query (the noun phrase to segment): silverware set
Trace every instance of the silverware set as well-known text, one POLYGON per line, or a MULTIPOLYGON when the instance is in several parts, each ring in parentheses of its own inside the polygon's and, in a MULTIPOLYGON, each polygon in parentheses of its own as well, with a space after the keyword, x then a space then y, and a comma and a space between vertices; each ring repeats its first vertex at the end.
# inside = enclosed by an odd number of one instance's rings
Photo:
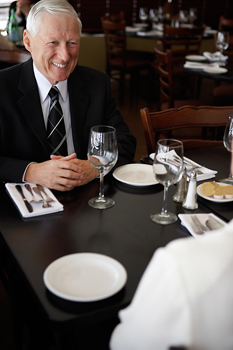
POLYGON ((222 223, 217 220, 212 216, 209 216, 205 223, 205 225, 203 225, 196 215, 192 215, 191 218, 192 224, 192 228, 195 234, 203 234, 208 231, 215 230, 220 228, 224 225, 222 223))
MULTIPOLYGON (((196 166, 191 162, 186 159, 183 159, 183 161, 184 165, 185 165, 191 168, 191 170, 198 170, 195 172, 200 175, 204 173, 200 170, 197 169, 199 169, 203 167, 200 165, 196 166)), ((174 159, 177 159, 178 158, 175 154, 174 157, 174 159)))
POLYGON ((53 199, 48 196, 43 187, 44 186, 38 185, 37 185, 33 187, 30 186, 30 184, 25 184, 24 186, 25 188, 30 194, 32 198, 31 200, 27 200, 24 194, 23 189, 20 184, 15 186, 18 191, 23 199, 26 207, 27 207, 28 211, 31 212, 33 211, 33 208, 31 204, 32 202, 38 203, 42 202, 43 203, 42 206, 43 208, 47 208, 53 206, 49 203, 53 201, 53 199), (33 193, 35 193, 40 196, 40 199, 36 198, 35 194, 33 193))

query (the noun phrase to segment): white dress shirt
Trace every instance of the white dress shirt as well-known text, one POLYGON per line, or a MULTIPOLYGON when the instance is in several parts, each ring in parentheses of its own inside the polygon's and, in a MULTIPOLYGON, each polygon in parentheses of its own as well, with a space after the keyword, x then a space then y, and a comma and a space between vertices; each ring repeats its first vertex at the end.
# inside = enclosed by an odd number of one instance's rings
MULTIPOLYGON (((60 90, 59 101, 63 112, 66 131, 67 137, 67 141, 68 155, 75 152, 74 147, 73 141, 71 124, 70 107, 68 90, 67 85, 67 80, 58 82, 55 86, 60 90)), ((41 104, 44 118, 45 126, 47 130, 47 122, 49 113, 50 103, 50 98, 48 94, 50 90, 53 85, 43 76, 33 64, 34 72, 38 87, 41 104)))
POLYGON ((131 304, 125 309, 119 312, 120 323, 113 332, 110 343, 111 350, 168 350, 170 346, 185 346, 189 349, 196 350, 233 350, 233 345, 233 219, 229 224, 220 229, 198 239, 192 237, 173 241, 164 248, 157 249, 140 282, 131 304))

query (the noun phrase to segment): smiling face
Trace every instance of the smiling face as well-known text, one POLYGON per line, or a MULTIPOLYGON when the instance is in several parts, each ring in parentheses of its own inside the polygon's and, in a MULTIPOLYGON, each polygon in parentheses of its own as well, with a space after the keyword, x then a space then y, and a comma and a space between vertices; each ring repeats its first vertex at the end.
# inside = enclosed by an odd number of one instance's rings
POLYGON ((31 54, 36 68, 54 85, 60 81, 66 80, 72 72, 77 64, 78 60, 80 39, 79 23, 75 17, 63 15, 61 16, 57 16, 46 14, 41 18, 38 32, 34 38, 26 29, 24 32, 24 43, 26 48, 31 54))

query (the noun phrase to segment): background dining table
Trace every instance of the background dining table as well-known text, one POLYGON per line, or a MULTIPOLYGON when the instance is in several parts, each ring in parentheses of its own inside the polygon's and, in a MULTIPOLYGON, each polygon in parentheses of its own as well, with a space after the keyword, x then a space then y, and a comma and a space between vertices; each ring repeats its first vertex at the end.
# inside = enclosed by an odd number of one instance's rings
MULTIPOLYGON (((95 181, 66 193, 53 192, 64 207, 64 212, 26 219, 22 218, 2 183, 1 185, 0 246, 0 265, 6 276, 5 283, 11 297, 15 329, 15 335, 18 349, 22 348, 23 338, 23 323, 27 326, 34 342, 34 349, 78 349, 89 349, 97 346, 103 350, 108 348, 109 338, 114 326, 118 322, 117 315, 119 310, 127 306, 131 301, 141 277, 156 249, 163 246, 176 239, 191 237, 189 233, 179 220, 175 224, 164 226, 153 223, 150 219, 150 213, 161 210, 163 195, 163 186, 159 184, 144 187, 128 185, 117 180, 110 174, 105 178, 105 193, 117 202, 113 208, 105 210, 98 210, 91 208, 87 200, 98 193, 99 181, 95 181), (117 260, 125 267, 128 276, 126 284, 117 294, 102 300, 91 302, 82 302, 65 300, 51 293, 46 287, 43 280, 44 271, 52 262, 59 258, 71 254, 84 252, 103 254, 117 260)), ((217 170, 216 180, 228 176, 230 165, 230 153, 223 147, 194 150, 184 153, 191 159, 211 169, 217 170)), ((217 203, 198 197, 198 209, 192 211, 184 209, 181 204, 173 201, 172 197, 178 187, 172 185, 169 189, 168 210, 176 213, 211 212, 227 222, 233 217, 233 207, 232 202, 224 203, 217 203)))

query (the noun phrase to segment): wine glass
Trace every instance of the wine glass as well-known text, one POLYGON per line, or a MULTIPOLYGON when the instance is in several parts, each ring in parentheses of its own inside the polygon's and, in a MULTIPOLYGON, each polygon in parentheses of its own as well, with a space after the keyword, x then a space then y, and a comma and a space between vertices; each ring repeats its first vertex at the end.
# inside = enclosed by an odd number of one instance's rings
POLYGON ((104 171, 110 171, 116 163, 118 157, 118 153, 116 131, 114 127, 102 125, 91 127, 90 133, 87 156, 89 161, 92 166, 100 172, 100 186, 99 193, 98 197, 93 198, 88 201, 88 203, 91 207, 99 209, 106 209, 112 207, 116 202, 112 199, 104 196, 104 171))
POLYGON ((197 8, 190 8, 189 11, 189 22, 193 25, 195 21, 197 18, 197 8))
POLYGON ((233 144, 233 115, 230 115, 227 122, 223 138, 223 142, 226 149, 230 152, 231 152, 231 171, 227 179, 222 179, 219 181, 231 184, 233 184, 233 144))
POLYGON ((149 11, 149 18, 152 23, 152 28, 155 28, 156 24, 158 24, 159 20, 158 15, 158 9, 151 8, 149 11))
POLYGON ((177 215, 167 211, 167 195, 169 186, 179 182, 183 174, 184 169, 183 166, 183 144, 181 141, 174 139, 163 139, 158 141, 153 164, 153 169, 156 180, 160 183, 164 185, 164 192, 162 212, 153 214, 150 216, 151 220, 157 223, 165 225, 173 223, 177 220, 177 215))
POLYGON ((225 65, 225 62, 222 56, 223 56, 223 51, 227 49, 229 46, 229 33, 227 32, 223 32, 219 31, 218 33, 217 31, 216 44, 216 45, 220 52, 221 52, 220 65, 223 66, 225 65))
POLYGON ((139 18, 141 19, 142 23, 146 23, 146 22, 148 19, 148 9, 144 7, 141 7, 139 10, 139 18))

